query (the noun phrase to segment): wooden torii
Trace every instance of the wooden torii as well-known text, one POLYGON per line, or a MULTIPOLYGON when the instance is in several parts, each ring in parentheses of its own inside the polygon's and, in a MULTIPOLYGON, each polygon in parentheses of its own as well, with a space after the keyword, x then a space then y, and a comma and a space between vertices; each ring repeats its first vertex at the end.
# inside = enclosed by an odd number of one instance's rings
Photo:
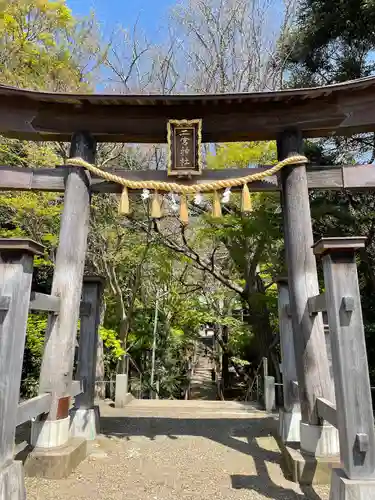
MULTIPOLYGON (((341 453, 342 468, 332 474, 331 500, 353 498, 375 499, 375 443, 370 389, 354 251, 363 245, 363 239, 324 239, 314 247, 308 192, 312 188, 365 190, 375 188, 375 169, 370 165, 323 167, 299 164, 284 167, 278 175, 248 185, 249 191, 280 191, 282 196, 288 279, 280 282, 280 299, 286 301, 291 318, 291 328, 283 316, 281 335, 288 330, 294 349, 286 350, 290 342, 281 341, 287 364, 295 364, 297 379, 284 384, 287 405, 281 415, 283 429, 289 425, 300 408, 300 450, 315 463, 319 458, 341 453), (331 382, 321 313, 327 309, 332 346, 334 388, 331 382), (323 297, 319 293, 315 253, 323 255, 326 293, 323 297), (298 381, 298 403, 294 390, 298 381)), ((6 137, 40 141, 71 141, 70 157, 95 163, 96 142, 166 143, 168 120, 202 120, 202 142, 224 142, 258 140, 277 140, 279 160, 302 153, 303 137, 325 137, 375 131, 375 78, 370 77, 326 87, 256 93, 212 95, 94 95, 45 93, 0 86, 0 133, 6 137)), ((79 314, 90 211, 90 193, 120 193, 122 189, 119 184, 88 173, 84 168, 75 166, 53 169, 0 166, 0 190, 34 190, 64 192, 64 205, 50 302, 59 298, 57 317, 51 314, 40 378, 40 393, 45 405, 48 398, 48 412, 34 412, 32 439, 40 455, 52 456, 55 449, 70 446, 69 415, 76 329, 79 314)), ((17 319, 13 308, 22 306, 12 285, 15 279, 12 265, 22 277, 23 289, 29 294, 30 282, 25 279, 27 256, 42 251, 38 245, 8 241, 0 245, 0 310, 5 311, 6 320, 0 323, 0 371, 3 387, 0 397, 0 495, 11 484, 19 484, 17 498, 24 498, 20 468, 10 460, 10 444, 15 435, 6 419, 17 411, 17 399, 14 395, 21 376, 19 362, 16 373, 9 362, 9 338, 16 323, 23 354, 26 312, 17 319)), ((234 169, 219 171, 202 170, 201 176, 177 181, 186 185, 242 176, 244 171, 234 169)), ((144 181, 151 180, 168 181, 168 172, 153 171, 134 172, 112 169, 121 178, 144 181)), ((86 404, 73 427, 78 436, 85 433, 80 422, 95 420, 93 405, 86 404)), ((92 347, 85 364, 92 366, 95 354, 92 347)), ((270 166, 261 166, 251 172, 265 172, 270 166)), ((12 354, 19 357, 21 352, 15 346, 12 354)))

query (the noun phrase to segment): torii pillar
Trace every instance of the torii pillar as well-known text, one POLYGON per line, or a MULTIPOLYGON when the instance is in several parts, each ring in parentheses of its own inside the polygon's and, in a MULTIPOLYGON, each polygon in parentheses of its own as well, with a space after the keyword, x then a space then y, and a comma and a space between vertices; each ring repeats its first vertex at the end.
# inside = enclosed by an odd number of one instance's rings
MULTIPOLYGON (((302 419, 300 426, 301 451, 319 457, 337 455, 339 451, 338 433, 334 427, 322 423, 318 417, 315 404, 317 396, 335 402, 334 388, 331 380, 325 342, 323 322, 321 313, 310 317, 308 309, 308 298, 319 294, 316 260, 313 251, 313 238, 306 170, 305 165, 291 165, 283 168, 281 175, 282 198, 284 218, 284 233, 290 297, 296 364, 302 419)), ((298 154, 302 154, 302 134, 296 130, 289 130, 280 135, 277 143, 279 160, 298 154)))
MULTIPOLYGON (((82 167, 66 167, 64 203, 51 295, 60 297, 60 310, 57 316, 49 315, 43 359, 41 367, 39 393, 49 392, 53 396, 49 414, 38 418, 32 425, 31 444, 35 447, 33 459, 29 461, 26 472, 30 475, 58 478, 65 477, 86 455, 86 439, 71 437, 69 409, 71 405, 73 366, 81 298, 81 294, 89 225, 91 185, 90 175, 82 167)), ((71 139, 70 158, 81 157, 88 162, 94 162, 96 146, 95 138, 84 132, 77 132, 71 139)))
POLYGON ((299 399, 293 382, 297 381, 296 366, 296 359, 294 347, 292 319, 290 313, 290 305, 288 281, 287 277, 278 277, 276 281, 278 288, 278 309, 279 323, 281 362, 283 385, 283 408, 279 408, 279 435, 283 443, 300 443, 300 431, 301 413, 299 399))

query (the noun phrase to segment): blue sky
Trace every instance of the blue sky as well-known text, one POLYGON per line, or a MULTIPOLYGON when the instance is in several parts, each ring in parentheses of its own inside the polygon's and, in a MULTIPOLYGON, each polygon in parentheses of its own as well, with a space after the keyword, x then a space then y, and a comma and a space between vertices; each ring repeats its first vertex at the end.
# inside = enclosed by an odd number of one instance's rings
MULTIPOLYGON (((168 24, 168 15, 172 7, 176 6, 180 2, 183 4, 187 0, 66 0, 67 4, 72 11, 74 16, 78 17, 89 15, 92 10, 95 14, 96 21, 100 24, 101 32, 104 40, 109 40, 111 35, 115 32, 117 27, 121 27, 132 31, 135 25, 137 25, 137 38, 142 39, 143 34, 146 36, 147 40, 153 43, 161 43, 165 42, 168 35, 166 28, 168 24)), ((267 18, 264 22, 263 28, 266 28, 271 35, 278 30, 280 22, 283 18, 283 4, 282 0, 275 0, 270 3, 267 14, 267 18)), ((106 92, 110 77, 113 77, 107 69, 102 68, 100 71, 100 80, 96 85, 96 90, 102 92, 106 92)))
POLYGON ((148 35, 154 39, 158 32, 159 28, 163 24, 163 19, 167 14, 170 6, 176 3, 174 0, 67 0, 67 4, 72 10, 75 15, 85 15, 89 14, 90 10, 94 10, 102 26, 103 33, 108 34, 119 24, 126 28, 131 28, 138 19, 138 24, 148 35))

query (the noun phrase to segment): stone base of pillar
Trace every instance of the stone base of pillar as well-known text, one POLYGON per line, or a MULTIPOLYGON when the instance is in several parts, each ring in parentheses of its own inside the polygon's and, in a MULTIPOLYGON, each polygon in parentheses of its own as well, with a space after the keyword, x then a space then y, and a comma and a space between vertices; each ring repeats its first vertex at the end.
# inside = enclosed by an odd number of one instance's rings
POLYGON ((330 425, 316 426, 301 422, 300 427, 301 451, 312 455, 315 457, 323 457, 339 455, 340 451, 339 444, 339 437, 337 429, 330 425))
POLYGON ((44 449, 54 448, 62 446, 68 442, 70 435, 70 417, 58 420, 37 420, 32 423, 31 434, 31 446, 38 448, 46 448, 44 449))
POLYGON ((0 470, 0 500, 26 500, 26 493, 24 479, 24 474, 22 462, 18 461, 12 461, 12 462, 0 470))
POLYGON ((304 485, 321 484, 330 484, 332 472, 335 468, 341 468, 339 452, 339 443, 337 430, 333 427, 328 425, 321 427, 308 425, 300 422, 300 430, 301 444, 299 450, 294 445, 290 445, 282 440, 280 435, 275 434, 276 439, 280 448, 282 455, 282 466, 284 474, 293 481, 304 485))
POLYGON ((116 377, 115 400, 115 408, 122 408, 128 404, 134 397, 128 392, 128 375, 124 374, 117 374, 116 377))
POLYGON ((375 500, 375 480, 349 480, 342 469, 336 469, 332 471, 330 494, 330 500, 375 500))
POLYGON ((283 409, 279 409, 279 435, 281 440, 285 443, 300 443, 300 430, 301 416, 301 412, 297 410, 297 411, 288 412, 283 409))
POLYGON ((31 442, 32 450, 25 459, 24 466, 25 475, 33 477, 43 477, 51 479, 59 479, 68 477, 71 473, 87 455, 87 439, 80 437, 70 437, 70 417, 55 421, 41 420, 33 421, 31 432, 31 442))
POLYGON ((34 448, 27 456, 24 463, 24 467, 25 475, 32 477, 42 477, 50 479, 60 479, 68 477, 72 472, 87 456, 87 440, 83 438, 70 438, 69 441, 62 446, 54 448, 34 448))
POLYGON ((86 439, 90 441, 95 440, 98 434, 100 434, 100 411, 98 406, 94 406, 96 407, 90 409, 86 409, 74 408, 71 412, 71 417, 70 432, 72 437, 81 437, 86 439))
POLYGON ((305 453, 281 441, 280 436, 275 436, 281 451, 282 457, 281 463, 284 474, 293 482, 305 485, 319 484, 326 485, 330 485, 332 471, 336 468, 341 467, 340 460, 337 455, 330 457, 314 457, 313 455, 305 453))

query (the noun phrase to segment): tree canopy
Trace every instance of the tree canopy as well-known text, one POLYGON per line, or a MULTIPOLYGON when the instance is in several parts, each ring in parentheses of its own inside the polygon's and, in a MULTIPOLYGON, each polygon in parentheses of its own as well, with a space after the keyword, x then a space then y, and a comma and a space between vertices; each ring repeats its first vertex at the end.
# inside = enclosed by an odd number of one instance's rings
POLYGON ((366 0, 303 0, 298 5, 296 22, 283 42, 282 49, 291 74, 287 85, 305 87, 323 85, 355 79, 372 74, 375 68, 373 58, 371 54, 375 47, 375 36, 373 28, 375 17, 375 2, 366 0))

